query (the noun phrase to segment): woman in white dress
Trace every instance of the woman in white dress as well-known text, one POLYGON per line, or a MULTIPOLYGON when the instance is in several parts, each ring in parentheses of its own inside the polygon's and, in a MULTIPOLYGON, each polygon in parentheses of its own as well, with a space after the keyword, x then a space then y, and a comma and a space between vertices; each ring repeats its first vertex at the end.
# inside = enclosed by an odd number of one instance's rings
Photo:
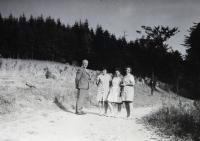
POLYGON ((131 73, 131 69, 132 68, 128 67, 126 69, 126 74, 123 79, 122 82, 121 87, 122 85, 122 100, 125 104, 125 106, 127 113, 127 117, 130 117, 130 108, 134 108, 131 106, 133 106, 132 104, 134 97, 134 89, 135 81, 134 77, 131 73))
POLYGON ((108 73, 107 75, 107 70, 105 69, 103 69, 101 74, 97 77, 97 81, 96 83, 98 87, 97 92, 97 100, 99 105, 100 111, 100 113, 103 112, 103 108, 104 110, 105 115, 107 111, 106 106, 107 106, 106 103, 109 91, 110 84, 111 78, 111 77, 108 73))
POLYGON ((118 113, 121 109, 121 106, 122 102, 120 94, 121 94, 121 85, 120 87, 122 79, 119 69, 118 71, 116 68, 115 73, 115 74, 113 78, 112 78, 110 90, 108 97, 108 104, 111 109, 112 113, 114 111, 113 106, 118 108, 115 109, 118 109, 118 113))

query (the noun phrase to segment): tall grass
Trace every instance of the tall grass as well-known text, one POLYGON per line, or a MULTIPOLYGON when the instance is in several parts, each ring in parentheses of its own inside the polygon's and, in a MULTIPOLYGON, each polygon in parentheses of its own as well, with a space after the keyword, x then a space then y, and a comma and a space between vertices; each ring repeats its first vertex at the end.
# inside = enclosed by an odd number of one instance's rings
POLYGON ((0 114, 4 114, 9 113, 14 111, 15 107, 15 98, 12 96, 4 96, 0 95, 0 114))
POLYGON ((154 113, 143 118, 144 122, 152 127, 161 134, 173 137, 172 140, 194 141, 199 141, 200 139, 200 112, 199 108, 200 108, 198 104, 193 104, 194 102, 189 100, 186 102, 184 101, 180 98, 178 98, 176 103, 171 104, 163 102, 163 106, 157 111, 154 113))
MULTIPOLYGON (((78 67, 60 63, 47 61, 24 60, 16 59, 3 59, 0 68, 0 84, 1 82, 0 91, 0 96, 3 96, 0 100, 0 106, 2 113, 6 113, 4 109, 14 107, 7 102, 10 96, 15 98, 16 104, 15 106, 24 107, 24 108, 33 106, 31 108, 37 107, 38 109, 38 105, 42 107, 40 104, 46 104, 45 101, 54 101, 55 98, 59 99, 64 104, 67 106, 73 105, 75 102, 75 98, 77 91, 76 91, 74 82, 76 73, 78 67), (55 77, 47 79, 45 74, 47 69, 55 77), (27 87, 30 85, 35 87, 27 87)), ((96 105, 96 96, 95 94, 96 88, 94 84, 96 76, 98 72, 90 70, 89 72, 92 76, 92 85, 90 98, 88 103, 96 105)), ((84 104, 87 105, 87 103, 84 104)))

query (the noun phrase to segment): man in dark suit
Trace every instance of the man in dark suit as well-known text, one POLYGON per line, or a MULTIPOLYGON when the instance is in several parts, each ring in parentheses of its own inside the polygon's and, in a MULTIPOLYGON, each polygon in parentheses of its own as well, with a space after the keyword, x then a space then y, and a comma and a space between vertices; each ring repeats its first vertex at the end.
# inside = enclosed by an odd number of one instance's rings
POLYGON ((88 64, 88 60, 83 60, 82 63, 82 65, 80 69, 79 68, 76 74, 75 83, 77 91, 78 90, 77 94, 76 105, 76 109, 75 113, 80 115, 85 114, 82 110, 84 102, 85 102, 85 97, 88 96, 89 92, 90 85, 89 85, 91 78, 89 73, 87 69, 88 64))

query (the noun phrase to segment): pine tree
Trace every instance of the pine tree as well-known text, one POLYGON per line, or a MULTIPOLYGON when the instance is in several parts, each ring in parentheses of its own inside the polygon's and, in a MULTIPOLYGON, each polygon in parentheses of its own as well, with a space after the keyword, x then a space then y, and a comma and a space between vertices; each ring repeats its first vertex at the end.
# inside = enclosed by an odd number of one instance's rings
POLYGON ((189 36, 186 36, 185 42, 185 46, 187 47, 186 51, 187 53, 185 63, 185 74, 184 79, 185 77, 185 83, 184 87, 188 90, 188 95, 195 98, 200 98, 200 45, 200 23, 197 24, 195 24, 191 29, 190 27, 189 36))

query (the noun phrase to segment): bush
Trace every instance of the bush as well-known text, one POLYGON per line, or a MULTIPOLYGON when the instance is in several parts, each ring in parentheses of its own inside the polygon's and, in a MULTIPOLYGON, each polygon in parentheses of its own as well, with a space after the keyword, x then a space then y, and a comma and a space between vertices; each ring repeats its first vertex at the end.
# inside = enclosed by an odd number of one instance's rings
POLYGON ((157 130, 165 134, 165 135, 178 137, 179 138, 182 140, 188 140, 190 139, 195 141, 200 140, 200 119, 199 121, 200 114, 197 108, 191 107, 189 109, 185 107, 186 106, 181 104, 177 107, 173 106, 167 107, 163 107, 156 112, 148 116, 143 118, 144 122, 154 127, 156 127, 157 130))
POLYGON ((0 114, 4 114, 9 113, 13 111, 15 106, 15 98, 11 96, 8 96, 0 95, 0 114))

